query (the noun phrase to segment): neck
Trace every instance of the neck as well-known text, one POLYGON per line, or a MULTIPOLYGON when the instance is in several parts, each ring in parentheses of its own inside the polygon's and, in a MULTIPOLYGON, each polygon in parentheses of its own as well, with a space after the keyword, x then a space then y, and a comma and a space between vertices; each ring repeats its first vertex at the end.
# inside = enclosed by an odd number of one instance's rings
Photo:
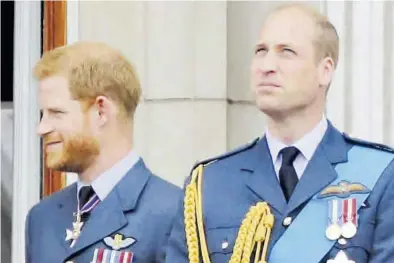
POLYGON ((91 183, 93 181, 101 174, 108 170, 127 155, 133 148, 132 142, 131 137, 120 137, 116 140, 112 140, 105 143, 100 149, 100 153, 92 164, 86 169, 81 173, 79 175, 80 180, 87 183, 91 183))
POLYGON ((277 117, 268 116, 267 128, 272 135, 282 141, 285 145, 290 145, 299 140, 313 129, 320 122, 323 117, 323 111, 314 111, 309 109, 308 111, 306 110, 292 114, 286 114, 286 116, 277 117))

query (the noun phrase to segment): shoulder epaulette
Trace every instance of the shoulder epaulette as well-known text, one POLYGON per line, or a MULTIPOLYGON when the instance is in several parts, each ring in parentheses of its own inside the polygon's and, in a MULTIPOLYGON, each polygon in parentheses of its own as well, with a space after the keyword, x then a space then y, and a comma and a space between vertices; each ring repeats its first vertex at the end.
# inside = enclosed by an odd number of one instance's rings
POLYGON ((192 170, 193 170, 199 165, 207 165, 214 162, 227 158, 236 154, 242 152, 251 148, 257 143, 260 138, 257 138, 253 140, 253 141, 246 144, 238 147, 230 151, 225 153, 211 158, 196 162, 192 170))
POLYGON ((387 145, 368 141, 357 138, 351 137, 348 134, 344 133, 343 134, 345 140, 355 144, 363 146, 380 150, 389 152, 394 153, 394 148, 391 147, 387 145))

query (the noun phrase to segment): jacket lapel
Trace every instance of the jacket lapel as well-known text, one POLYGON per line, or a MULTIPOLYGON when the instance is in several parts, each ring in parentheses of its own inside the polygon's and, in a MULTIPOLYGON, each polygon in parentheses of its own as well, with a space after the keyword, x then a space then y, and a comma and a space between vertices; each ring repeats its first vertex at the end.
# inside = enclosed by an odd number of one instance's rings
POLYGON ((64 190, 64 196, 57 204, 58 213, 55 213, 56 217, 55 222, 53 225, 54 227, 55 235, 58 239, 59 244, 60 242, 61 250, 62 254, 68 253, 70 248, 70 243, 67 241, 65 241, 66 235, 66 229, 72 229, 72 222, 75 220, 73 215, 76 211, 77 207, 77 199, 76 197, 77 193, 77 189, 76 182, 64 190))
POLYGON ((305 171, 295 189, 293 194, 290 198, 286 213, 287 214, 293 211, 320 191, 336 179, 338 175, 334 169, 336 164, 347 161, 347 156, 348 148, 342 134, 329 123, 327 130, 321 142, 317 148, 305 171))
POLYGON ((253 149, 251 149, 252 167, 245 167, 244 170, 248 170, 252 172, 247 180, 247 187, 265 201, 279 213, 283 214, 284 210, 286 207, 286 202, 276 174, 274 168, 271 155, 268 146, 267 142, 265 137, 259 141, 253 149))
POLYGON ((141 159, 121 180, 104 200, 98 204, 96 208, 94 208, 88 220, 83 227, 81 234, 74 247, 70 251, 68 258, 85 248, 99 241, 112 234, 126 225, 128 221, 124 213, 135 209, 139 198, 142 193, 144 188, 150 177, 151 173, 147 169, 141 159))

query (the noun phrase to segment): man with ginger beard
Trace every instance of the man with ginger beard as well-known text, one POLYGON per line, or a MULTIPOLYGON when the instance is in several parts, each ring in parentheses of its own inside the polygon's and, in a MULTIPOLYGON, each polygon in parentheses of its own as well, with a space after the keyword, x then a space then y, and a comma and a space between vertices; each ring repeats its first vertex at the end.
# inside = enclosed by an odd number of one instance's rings
POLYGON ((352 138, 340 132, 325 118, 326 97, 338 59, 339 40, 335 29, 326 17, 303 5, 286 5, 278 8, 268 16, 260 32, 251 66, 251 81, 258 108, 267 116, 267 126, 264 136, 225 154, 198 163, 192 170, 192 174, 186 181, 186 187, 169 241, 166 263, 238 263, 242 262, 279 263, 371 263, 394 262, 394 150, 387 146, 352 138))
POLYGON ((175 201, 180 193, 180 189, 151 173, 133 148, 132 132, 134 115, 141 93, 140 85, 133 67, 120 52, 102 43, 81 42, 56 49, 44 54, 33 70, 39 82, 39 103, 42 115, 38 128, 38 133, 42 138, 48 168, 66 172, 78 173, 78 181, 62 190, 44 199, 30 210, 26 220, 26 263, 93 262, 163 262, 165 255, 164 251, 175 210, 175 201))

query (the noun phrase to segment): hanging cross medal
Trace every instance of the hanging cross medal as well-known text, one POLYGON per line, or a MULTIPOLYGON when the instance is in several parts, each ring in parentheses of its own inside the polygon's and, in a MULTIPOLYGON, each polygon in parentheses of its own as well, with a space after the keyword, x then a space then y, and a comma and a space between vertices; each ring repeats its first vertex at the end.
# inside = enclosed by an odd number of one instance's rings
POLYGON ((340 238, 342 233, 342 230, 339 224, 340 222, 340 216, 339 210, 340 212, 339 205, 339 200, 335 199, 329 201, 329 224, 326 230, 326 237, 330 240, 334 241, 340 238))
POLYGON ((357 232, 357 217, 358 219, 356 208, 357 210, 357 202, 355 198, 353 198, 349 199, 343 200, 343 219, 342 232, 342 236, 349 239, 355 236, 357 232))
POLYGON ((73 247, 76 241, 79 237, 81 235, 81 231, 84 224, 81 219, 82 215, 90 212, 96 206, 97 206, 100 201, 99 197, 95 194, 89 199, 89 200, 82 208, 80 211, 78 208, 78 212, 74 214, 76 218, 75 222, 72 223, 73 227, 72 231, 71 229, 66 229, 66 236, 65 241, 69 241, 72 240, 71 243, 70 247, 73 247))
POLYGON ((80 235, 83 224, 83 223, 81 220, 81 215, 79 211, 75 214, 76 216, 76 221, 71 224, 73 224, 73 228, 71 231, 70 229, 66 229, 66 237, 65 241, 69 241, 72 240, 71 247, 72 247, 80 235))

